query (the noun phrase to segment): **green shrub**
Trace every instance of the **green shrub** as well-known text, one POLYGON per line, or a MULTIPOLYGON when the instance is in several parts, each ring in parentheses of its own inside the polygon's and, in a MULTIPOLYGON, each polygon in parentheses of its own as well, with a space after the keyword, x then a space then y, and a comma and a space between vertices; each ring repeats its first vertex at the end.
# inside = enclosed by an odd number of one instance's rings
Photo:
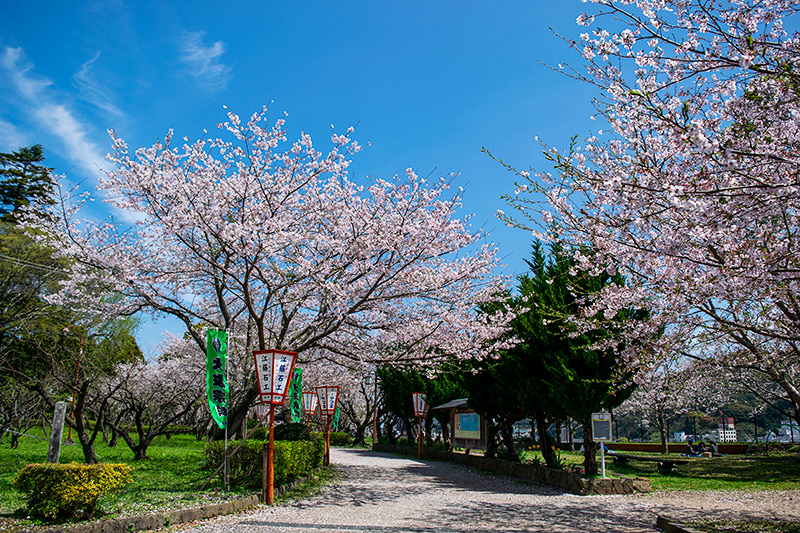
POLYGON ((286 423, 275 426, 274 440, 289 441, 309 441, 313 440, 312 431, 306 424, 300 423, 286 423))
POLYGON ((91 465, 75 463, 67 464, 29 464, 18 472, 13 482, 16 488, 27 495, 27 510, 33 516, 51 520, 93 515, 100 498, 118 490, 126 483, 132 481, 131 474, 133 467, 125 464, 99 464, 91 465))
MULTIPOLYGON (((307 425, 302 423, 284 423, 274 426, 274 440, 287 441, 308 441, 313 440, 312 433, 313 433, 307 425)), ((261 441, 268 440, 269 435, 267 427, 260 427, 253 431, 247 440, 257 440, 261 441)))
POLYGON ((268 440, 268 428, 260 427, 252 431, 247 440, 259 441, 263 441, 268 440))
MULTIPOLYGON (((324 442, 318 437, 312 440, 302 441, 275 441, 273 462, 274 468, 274 481, 275 485, 281 485, 307 474, 322 465, 324 450, 324 442)), ((266 441, 259 441, 248 439, 236 454, 232 456, 230 464, 230 481, 232 485, 248 487, 261 487, 263 460, 263 451, 266 441)), ((220 465, 224 458, 224 442, 218 441, 206 445, 206 453, 209 463, 213 465, 220 465)), ((228 443, 230 450, 235 448, 240 444, 234 440, 228 443)))
POLYGON ((330 446, 347 446, 352 445, 354 441, 352 437, 349 433, 343 432, 330 432, 330 446))

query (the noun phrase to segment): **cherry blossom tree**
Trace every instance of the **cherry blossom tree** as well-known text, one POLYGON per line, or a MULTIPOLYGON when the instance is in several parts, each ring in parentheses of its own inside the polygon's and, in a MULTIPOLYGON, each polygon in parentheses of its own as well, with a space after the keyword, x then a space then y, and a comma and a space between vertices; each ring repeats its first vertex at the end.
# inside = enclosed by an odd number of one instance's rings
MULTIPOLYGON (((800 351, 800 303, 798 299, 800 260, 796 245, 800 230, 798 171, 800 129, 800 35, 787 33, 783 23, 798 13, 797 3, 783 0, 638 0, 620 1, 600 0, 593 12, 579 17, 578 23, 589 28, 577 41, 566 40, 583 55, 585 70, 559 65, 568 74, 599 87, 596 109, 603 128, 580 144, 576 139, 566 151, 545 146, 556 172, 521 172, 516 194, 507 199, 515 213, 499 215, 511 224, 530 229, 542 238, 587 246, 626 278, 626 285, 608 286, 584 316, 591 317, 597 309, 645 308, 651 311, 651 321, 634 325, 628 334, 650 340, 675 327, 690 334, 695 348, 687 356, 711 359, 744 372, 757 372, 769 378, 792 405, 794 418, 800 421, 800 351)), ((580 253, 575 256, 585 269, 598 268, 580 253)), ((669 353, 668 346, 655 347, 650 353, 669 353)), ((641 355, 632 349, 627 355, 632 362, 641 355)))
POLYGON ((116 416, 106 416, 106 422, 123 439, 134 454, 134 460, 144 460, 149 446, 157 436, 173 434, 182 430, 176 425, 184 425, 196 409, 205 392, 205 368, 201 359, 194 357, 163 357, 154 362, 139 361, 119 365, 106 386, 115 392, 109 403, 109 410, 116 416))
MULTIPOLYGON (((108 202, 137 221, 132 228, 111 219, 97 223, 77 218, 88 197, 62 190, 53 216, 33 222, 59 254, 75 261, 68 280, 51 300, 107 314, 132 314, 145 310, 181 319, 200 353, 205 351, 204 326, 224 329, 238 338, 245 354, 255 349, 279 348, 336 360, 364 362, 431 361, 448 356, 463 357, 489 339, 498 337, 504 326, 479 316, 474 309, 502 287, 503 280, 491 274, 497 262, 494 248, 462 218, 456 218, 461 192, 450 193, 451 178, 424 180, 409 169, 404 175, 360 185, 348 176, 349 156, 361 149, 347 134, 332 134, 333 148, 325 153, 316 150, 305 132, 296 142, 288 143, 284 119, 268 124, 266 108, 245 121, 230 112, 221 137, 174 145, 173 132, 156 144, 130 152, 125 141, 112 132, 114 151, 109 157, 115 167, 99 185, 108 202), (109 292, 123 296, 113 302, 102 296, 109 292)), ((235 430, 257 393, 252 378, 244 383, 240 403, 230 406, 229 421, 235 430)))
POLYGON ((615 410, 615 415, 633 414, 641 418, 654 421, 659 434, 663 453, 668 453, 668 431, 670 422, 692 410, 710 411, 718 408, 731 398, 736 391, 727 379, 722 378, 716 365, 710 365, 673 354, 663 359, 658 366, 649 369, 649 372, 639 378, 640 384, 629 399, 615 410))

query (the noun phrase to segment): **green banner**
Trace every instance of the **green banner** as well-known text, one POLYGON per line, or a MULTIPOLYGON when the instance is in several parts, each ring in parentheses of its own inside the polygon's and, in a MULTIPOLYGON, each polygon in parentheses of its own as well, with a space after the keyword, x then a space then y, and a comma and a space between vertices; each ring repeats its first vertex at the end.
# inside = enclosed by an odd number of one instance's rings
POLYGON ((290 385, 289 396, 289 404, 292 418, 292 422, 302 422, 302 369, 296 368, 290 385))
POLYGON ((211 415, 220 428, 226 428, 227 424, 229 389, 226 372, 227 358, 227 332, 218 330, 207 330, 207 394, 211 415))

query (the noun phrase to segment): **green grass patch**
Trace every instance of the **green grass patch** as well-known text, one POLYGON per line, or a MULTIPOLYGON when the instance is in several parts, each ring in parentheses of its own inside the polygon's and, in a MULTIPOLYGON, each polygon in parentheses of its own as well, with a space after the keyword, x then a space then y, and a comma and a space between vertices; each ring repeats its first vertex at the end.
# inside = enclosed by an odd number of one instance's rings
MULTIPOLYGON (((133 482, 125 486, 121 493, 102 498, 98 509, 104 518, 123 517, 230 501, 242 494, 233 487, 231 492, 224 491, 218 478, 213 479, 206 490, 199 492, 198 488, 214 471, 206 463, 204 443, 189 435, 177 435, 170 438, 158 437, 148 449, 148 459, 134 463, 132 453, 121 440, 116 448, 110 448, 101 441, 94 448, 102 462, 125 463, 133 466, 133 482)), ((22 437, 18 449, 12 450, 7 442, 0 446, 0 532, 28 529, 39 524, 28 519, 24 513, 25 497, 14 489, 12 482, 18 470, 28 463, 44 463, 47 455, 48 441, 22 437)), ((60 463, 83 462, 83 453, 79 445, 63 445, 61 453, 60 463)), ((31 433, 35 437, 43 437, 38 433, 31 433)))
MULTIPOLYGON (((689 490, 800 490, 800 462, 796 455, 749 456, 733 455, 711 458, 688 458, 675 454, 670 454, 666 457, 690 460, 688 464, 678 466, 676 471, 669 475, 659 473, 657 463, 632 461, 625 464, 616 464, 613 459, 613 454, 606 454, 606 474, 610 477, 648 477, 654 490, 676 491, 689 490)), ((560 452, 562 463, 569 465, 581 465, 583 461, 583 454, 571 452, 560 452)), ((526 451, 525 460, 532 461, 537 456, 541 459, 539 452, 526 451)), ((660 454, 624 452, 628 455, 641 455, 645 457, 660 457, 660 454)), ((597 458, 599 464, 600 460, 599 454, 597 458)))
MULTIPOLYGON (((648 478, 654 490, 678 491, 683 490, 731 490, 735 491, 750 490, 800 490, 800 461, 795 457, 778 456, 762 457, 727 456, 712 458, 689 458, 689 464, 678 465, 676 471, 668 475, 658 473, 657 463, 632 461, 627 464, 614 464, 613 459, 607 461, 607 466, 614 474, 632 477, 640 476, 648 478)), ((670 457, 681 458, 679 454, 669 454, 670 457)))

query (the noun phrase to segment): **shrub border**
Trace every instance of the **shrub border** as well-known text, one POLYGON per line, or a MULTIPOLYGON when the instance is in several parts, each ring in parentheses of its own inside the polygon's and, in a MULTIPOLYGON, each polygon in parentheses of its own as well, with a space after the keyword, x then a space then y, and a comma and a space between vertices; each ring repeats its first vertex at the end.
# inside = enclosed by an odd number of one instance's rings
MULTIPOLYGON (((179 509, 160 513, 91 522, 67 526, 52 526, 45 529, 35 529, 35 533, 126 533, 155 530, 193 521, 213 518, 217 516, 231 514, 261 505, 260 495, 252 495, 228 502, 184 509, 179 509)), ((275 496, 278 497, 294 489, 314 476, 319 470, 315 470, 306 476, 296 479, 291 482, 275 488, 275 496)))

